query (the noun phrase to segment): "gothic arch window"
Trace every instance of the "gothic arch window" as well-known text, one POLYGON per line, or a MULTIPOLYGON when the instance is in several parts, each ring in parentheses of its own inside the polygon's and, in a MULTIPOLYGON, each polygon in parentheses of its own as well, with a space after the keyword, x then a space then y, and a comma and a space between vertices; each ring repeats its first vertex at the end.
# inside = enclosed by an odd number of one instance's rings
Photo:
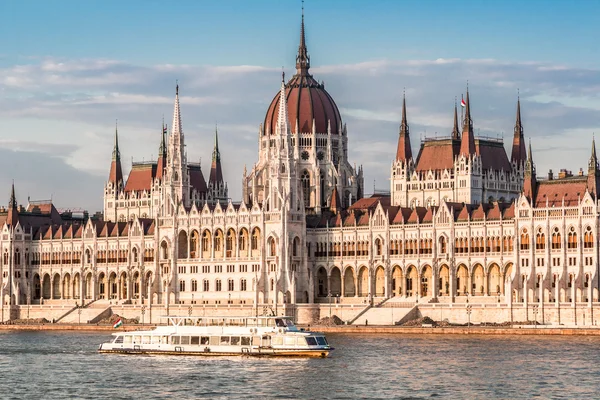
POLYGON ((577 244, 577 234, 575 231, 574 227, 570 227, 568 235, 568 249, 575 249, 578 247, 577 244))
POLYGON ((551 248, 554 249, 560 249, 561 247, 561 235, 558 228, 555 227, 553 230, 552 237, 552 241, 551 248))
POLYGON ((302 184, 302 188, 304 199, 304 204, 306 208, 310 207, 310 176, 307 170, 304 170, 302 174, 301 180, 302 184))
POLYGON ((592 230, 590 226, 587 226, 584 235, 584 248, 593 248, 594 246, 594 240, 592 230))
POLYGON ((541 228, 538 228, 538 230, 536 236, 536 250, 541 250, 545 249, 545 234, 543 233, 541 228))
POLYGON ((527 229, 524 229, 521 234, 520 247, 521 250, 528 250, 530 245, 529 236, 527 229))

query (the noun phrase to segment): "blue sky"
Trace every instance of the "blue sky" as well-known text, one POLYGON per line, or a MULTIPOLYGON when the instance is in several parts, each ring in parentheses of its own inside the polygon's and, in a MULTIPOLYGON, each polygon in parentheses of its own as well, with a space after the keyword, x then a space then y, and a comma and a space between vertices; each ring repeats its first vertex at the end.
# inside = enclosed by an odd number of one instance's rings
MULTIPOLYGON (((0 143, 0 196, 14 178, 19 200, 53 198, 59 206, 101 209, 102 187, 108 173, 115 119, 119 120, 123 166, 126 174, 132 160, 155 158, 162 117, 170 123, 176 78, 181 84, 183 122, 190 160, 201 160, 207 175, 215 122, 219 123, 225 174, 233 200, 239 200, 242 169, 257 160, 256 133, 271 100, 278 91, 281 67, 293 75, 299 34, 301 1, 240 1, 33 1, 0 1, 0 116, 3 126, 0 143)), ((454 98, 460 96, 469 80, 475 130, 482 135, 504 136, 507 149, 512 133, 517 90, 520 89, 526 137, 531 138, 540 176, 550 169, 587 167, 592 132, 600 132, 600 25, 600 1, 400 1, 313 0, 305 2, 307 40, 314 77, 326 81, 326 88, 336 101, 349 130, 350 162, 365 166, 365 186, 386 189, 398 129, 402 91, 406 89, 414 154, 422 137, 447 134, 451 128, 454 98)))

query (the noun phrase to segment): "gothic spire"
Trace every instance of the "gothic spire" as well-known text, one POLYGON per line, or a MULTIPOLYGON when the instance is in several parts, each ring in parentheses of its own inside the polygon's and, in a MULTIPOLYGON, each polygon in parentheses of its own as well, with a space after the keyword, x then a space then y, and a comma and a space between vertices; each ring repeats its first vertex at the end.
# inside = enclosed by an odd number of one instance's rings
POLYGON ((156 178, 163 178, 164 169, 166 165, 167 153, 166 137, 167 131, 167 127, 164 123, 164 118, 163 120, 161 130, 161 140, 160 144, 159 149, 157 164, 156 178))
POLYGON ((598 190, 600 187, 600 172, 596 153, 595 138, 593 138, 592 145, 591 155, 588 166, 588 173, 587 180, 588 190, 592 195, 598 196, 598 190))
POLYGON ((297 74, 304 75, 308 75, 308 71, 310 67, 310 58, 306 46, 305 34, 304 15, 304 7, 302 7, 302 16, 300 38, 300 42, 298 50, 298 54, 296 60, 297 74))
POLYGON ((120 158, 120 152, 118 144, 118 129, 116 125, 115 130, 114 146, 112 154, 112 159, 111 166, 109 174, 109 182, 113 183, 116 185, 123 181, 123 177, 120 158))
POLYGON ((282 71, 282 79, 280 93, 279 104, 277 125, 275 135, 286 135, 290 132, 288 114, 287 103, 285 85, 285 75, 282 71))
POLYGON ((470 107, 469 92, 467 86, 466 96, 466 100, 465 115, 463 125, 463 130, 461 140, 461 145, 460 154, 470 156, 476 153, 474 136, 472 119, 471 118, 470 107))
POLYGON ((405 93, 403 96, 402 114, 399 134, 397 151, 396 160, 405 162, 412 158, 412 154, 410 141, 409 130, 409 126, 407 122, 406 102, 405 93))
POLYGON ((8 209, 8 213, 6 223, 12 227, 16 226, 16 223, 17 225, 19 219, 16 199, 15 194, 14 181, 13 181, 11 189, 11 193, 9 201, 8 209))
POLYGON ((177 82, 176 87, 176 95, 175 99, 174 108, 172 128, 172 134, 181 135, 182 133, 181 116, 180 112, 179 91, 179 87, 177 82))
POLYGON ((210 175, 209 180, 209 184, 216 188, 221 184, 223 184, 223 179, 221 163, 220 153, 218 145, 218 130, 215 126, 215 134, 214 149, 212 155, 212 161, 210 175))
POLYGON ((535 167, 533 161, 531 146, 531 141, 529 142, 527 158, 525 165, 525 171, 523 191, 528 198, 533 201, 534 199, 537 180, 536 175, 535 167))
POLYGON ((452 139, 458 140, 459 138, 460 140, 460 133, 458 120, 457 111, 457 105, 456 100, 455 98, 454 117, 454 121, 452 135, 452 139))
POLYGON ((523 128, 521 120, 520 98, 518 98, 517 106, 516 119, 514 130, 513 144, 512 149, 511 158, 511 162, 516 163, 520 163, 526 160, 527 155, 526 154, 525 144, 523 132, 523 128))

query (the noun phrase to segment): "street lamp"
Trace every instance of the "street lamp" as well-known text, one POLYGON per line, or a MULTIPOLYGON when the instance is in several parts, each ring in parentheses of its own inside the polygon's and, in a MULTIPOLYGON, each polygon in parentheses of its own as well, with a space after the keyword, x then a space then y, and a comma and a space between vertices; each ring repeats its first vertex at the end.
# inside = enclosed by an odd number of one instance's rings
POLYGON ((537 315, 539 306, 537 305, 533 305, 534 322, 535 329, 536 327, 537 329, 537 315))
POLYGON ((329 300, 329 318, 331 319, 332 314, 331 303, 331 292, 329 291, 327 296, 329 300))
POLYGON ((470 327, 470 316, 472 312, 472 305, 468 305, 466 306, 466 310, 468 317, 468 327, 470 327))
POLYGON ((78 311, 77 309, 78 317, 78 323, 81 324, 81 319, 82 307, 78 306, 78 311))
POLYGON ((141 317, 142 325, 144 325, 144 316, 146 308, 146 307, 144 304, 141 308, 141 317))

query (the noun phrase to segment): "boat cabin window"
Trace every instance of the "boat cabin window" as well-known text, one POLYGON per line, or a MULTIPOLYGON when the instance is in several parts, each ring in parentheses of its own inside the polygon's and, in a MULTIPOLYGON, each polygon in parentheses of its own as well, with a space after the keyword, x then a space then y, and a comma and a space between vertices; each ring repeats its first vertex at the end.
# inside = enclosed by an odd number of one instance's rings
POLYGON ((241 337, 241 345, 244 346, 249 346, 251 342, 251 338, 249 337, 241 337))
POLYGON ((317 341, 316 341, 315 337, 306 337, 306 341, 309 346, 315 346, 317 345, 317 341))
POLYGON ((172 336, 171 339, 171 344, 179 345, 180 343, 180 338, 182 337, 178 336, 172 336))
POLYGON ((135 344, 140 344, 141 342, 141 336, 136 335, 135 337, 134 335, 133 342, 135 344))
POLYGON ((123 336, 117 336, 114 341, 114 343, 123 343, 123 336))
POLYGON ((124 343, 128 344, 132 343, 133 337, 128 335, 129 336, 124 336, 123 341, 124 343))
POLYGON ((298 337, 297 340, 297 344, 300 346, 305 346, 307 345, 306 338, 302 337, 298 337))
POLYGON ((148 336, 144 335, 143 337, 142 335, 142 344, 150 344, 150 336, 148 336))
POLYGON ((240 337, 234 336, 232 336, 231 339, 231 345, 235 346, 239 346, 240 342, 240 337))
POLYGON ((188 336, 181 336, 181 343, 182 345, 186 345, 190 344, 190 337, 188 336))
POLYGON ((220 340, 220 344, 223 345, 229 345, 230 341, 230 337, 228 336, 221 336, 220 340))
POLYGON ((199 345, 200 341, 199 343, 200 337, 198 336, 193 336, 192 335, 190 344, 193 345, 199 345))
POLYGON ((272 338, 272 345, 282 345, 283 343, 283 337, 279 336, 275 336, 273 337, 272 338))
POLYGON ((209 337, 207 336, 202 336, 200 340, 200 344, 203 345, 208 345, 209 343, 209 337))
POLYGON ((159 344, 161 343, 161 339, 160 336, 152 336, 151 339, 151 343, 154 344, 159 344))
POLYGON ((252 339, 252 344, 256 346, 260 346, 261 344, 261 337, 259 336, 253 336, 252 339))
POLYGON ((219 345, 219 339, 221 339, 217 336, 211 336, 210 339, 210 345, 219 345))
POLYGON ((327 345, 327 342, 325 337, 317 336, 316 339, 319 345, 323 345, 321 346, 327 345))
POLYGON ((284 340, 284 344, 289 346, 290 345, 294 346, 296 343, 296 338, 294 337, 285 337, 284 340))

